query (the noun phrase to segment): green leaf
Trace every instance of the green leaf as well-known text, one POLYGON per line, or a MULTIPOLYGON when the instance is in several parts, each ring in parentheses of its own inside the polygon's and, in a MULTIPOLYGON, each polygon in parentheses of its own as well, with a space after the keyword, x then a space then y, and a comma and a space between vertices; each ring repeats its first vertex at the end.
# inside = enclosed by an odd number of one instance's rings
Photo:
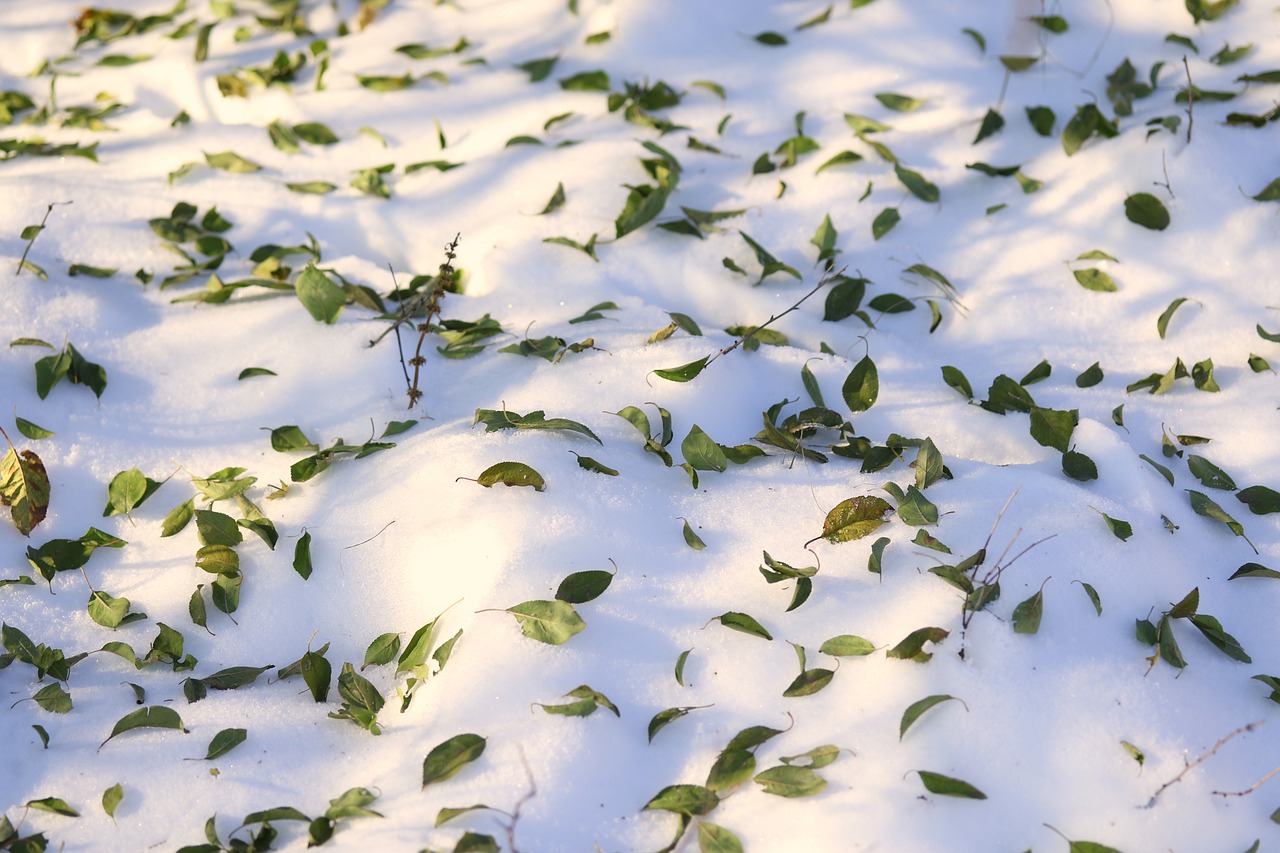
POLYGON ((827 785, 827 781, 818 775, 809 767, 782 765, 764 771, 755 775, 753 781, 762 786, 764 792, 788 798, 797 798, 819 794, 827 785))
POLYGON ((123 788, 118 782, 104 791, 102 797, 101 802, 104 813, 109 817, 113 818, 116 810, 123 799, 123 788))
POLYGON ((864 159, 863 156, 852 151, 844 150, 834 155, 820 165, 815 171, 815 175, 821 173, 828 168, 855 163, 864 159))
POLYGON ((1180 669, 1185 668, 1186 663, 1182 656, 1173 632, 1171 618, 1167 613, 1160 621, 1156 639, 1158 644, 1160 657, 1176 668, 1180 669))
POLYGON ((97 624, 110 628, 115 628, 121 625, 145 618, 145 614, 135 613, 129 614, 130 602, 127 598, 116 598, 104 592, 94 590, 90 595, 87 610, 90 616, 97 624))
POLYGON ((1003 55, 998 58, 1002 65, 1011 72, 1015 73, 1027 70, 1038 62, 1040 57, 1036 56, 1017 56, 1003 55))
POLYGON ((215 575, 233 575, 239 573, 239 556, 230 546, 219 544, 201 546, 196 553, 195 563, 198 568, 215 575))
POLYGON ((1257 550, 1245 535, 1242 525, 1229 515, 1216 503, 1205 494, 1198 491, 1187 489, 1192 508, 1197 514, 1220 521, 1226 525, 1234 535, 1245 539, 1256 554, 1257 550))
POLYGON ((543 411, 534 411, 524 415, 504 410, 476 409, 473 423, 485 423, 486 432, 510 429, 559 430, 574 432, 585 436, 601 444, 599 437, 584 424, 567 418, 546 418, 543 411))
POLYGON ((684 682, 684 669, 692 649, 689 649, 682 652, 679 656, 676 663, 674 673, 677 682, 681 687, 686 686, 684 682))
POLYGON ((249 367, 242 370, 238 376, 238 380, 242 380, 256 376, 278 376, 275 372, 266 368, 258 367, 249 367))
POLYGON ((563 206, 566 200, 563 184, 558 182, 556 189, 547 203, 538 215, 546 215, 558 209, 563 206))
POLYGON ((1070 450, 1070 440, 1079 417, 1078 410, 1063 411, 1032 406, 1030 414, 1030 432, 1032 437, 1043 446, 1053 448, 1065 453, 1070 450))
POLYGON ((293 568, 305 581, 310 578, 313 569, 310 551, 311 534, 305 531, 295 545, 293 568))
POLYGON ((1213 363, 1211 358, 1194 364, 1191 371, 1194 385, 1198 390, 1209 392, 1216 392, 1221 391, 1213 375, 1213 363))
POLYGON ((674 721, 686 715, 691 711, 703 706, 686 706, 669 708, 655 714, 648 724, 648 742, 651 743, 658 732, 674 721))
POLYGON ((530 82, 534 83, 542 81, 548 77, 558 61, 560 56, 556 55, 533 60, 517 65, 517 68, 524 71, 530 75, 530 82))
POLYGON ((39 426, 32 422, 15 415, 15 421, 18 431, 24 436, 32 440, 40 440, 52 437, 56 434, 52 431, 39 426))
POLYGON ((148 706, 130 713, 118 720, 110 734, 102 743, 99 748, 115 737, 126 732, 140 728, 152 728, 175 729, 185 733, 186 730, 177 712, 165 706, 148 706))
POLYGON ((309 452, 317 452, 320 448, 308 438, 297 425, 284 425, 270 430, 270 439, 272 448, 278 452, 302 451, 309 452))
POLYGON ((336 322, 346 303, 346 293, 323 272, 316 268, 312 261, 299 276, 296 288, 298 298, 314 319, 331 325, 336 322))
POLYGON ((665 787, 645 804, 643 810, 660 810, 682 815, 695 816, 705 814, 713 810, 718 805, 719 800, 714 791, 706 787, 689 784, 678 784, 665 787))
POLYGON ((1187 459, 1189 471, 1206 487, 1234 491, 1238 488, 1233 480, 1221 469, 1203 457, 1195 454, 1188 454, 1187 459))
POLYGON ((1118 288, 1111 276, 1098 268, 1089 268, 1081 270, 1074 270, 1073 275, 1079 284, 1086 289, 1099 292, 1116 292, 1118 288))
POLYGON ((876 496, 857 496, 843 501, 829 512, 824 521, 823 531, 819 538, 823 538, 832 543, 840 543, 862 538, 868 535, 886 522, 883 516, 892 511, 893 507, 883 499, 876 496))
POLYGON ((434 747, 424 759, 422 779, 423 787, 446 780, 452 777, 468 764, 479 758, 484 752, 487 742, 485 738, 471 733, 463 733, 455 736, 434 747))
POLYGON ((340 141, 338 136, 324 124, 313 122, 306 122, 292 126, 292 130, 300 139, 311 144, 324 145, 333 145, 340 141))
POLYGON ((877 93, 873 96, 882 104, 889 109, 898 112, 908 112, 913 111, 926 103, 926 100, 893 93, 877 93))
POLYGON ((360 672, 371 666, 384 665, 391 662, 399 652, 401 642, 399 633, 390 632, 380 635, 371 642, 366 650, 360 672))
POLYGON ((587 603, 597 598, 607 590, 613 578, 611 573, 601 570, 588 570, 571 573, 561 581, 554 596, 556 600, 572 604, 587 603))
POLYGON ((1280 176, 1272 181, 1256 195, 1252 196, 1253 200, 1264 202, 1280 200, 1280 176))
POLYGON ((1240 490, 1236 495, 1237 499, 1248 506, 1251 512, 1256 515, 1262 515, 1280 512, 1280 493, 1265 486, 1255 485, 1240 490))
POLYGON ((803 670, 783 692, 783 697, 797 697, 811 695, 820 691, 830 683, 835 674, 833 670, 818 668, 803 670))
POLYGON ((262 170, 261 166, 231 151, 212 153, 204 152, 205 159, 210 167, 239 174, 256 172, 262 170))
POLYGON ((982 121, 978 132, 972 144, 976 145, 983 140, 993 135, 1003 128, 1005 121, 1002 115, 995 108, 989 108, 982 121))
POLYGON ((917 770, 924 787, 930 792, 941 795, 963 798, 982 800, 987 798, 985 794, 970 784, 959 779, 928 771, 917 770))
POLYGON ((686 461, 696 470, 712 470, 723 473, 728 468, 728 459, 722 449, 695 423, 681 445, 681 451, 686 461))
POLYGON ((1098 478, 1098 470, 1096 465, 1090 457, 1074 450, 1070 450, 1063 454, 1061 462, 1063 471, 1068 477, 1081 482, 1087 482, 1098 478))
POLYGON ((1104 374, 1098 362, 1096 362, 1076 377, 1075 382, 1076 386, 1082 388, 1092 387, 1100 383, 1104 379, 1104 374))
POLYGON ((878 372, 874 363, 869 356, 864 356, 852 369, 842 386, 842 395, 849 409, 856 413, 868 410, 877 401, 879 390, 878 372))
POLYGON ((69 713, 73 707, 71 696, 60 683, 55 681, 37 691, 32 698, 40 708, 48 712, 62 714, 69 713))
POLYGON ((203 760, 214 760, 229 752, 247 739, 247 730, 242 728, 230 728, 222 730, 216 734, 209 744, 206 755, 203 760))
POLYGON ((1052 135, 1056 117, 1053 110, 1046 106, 1026 107, 1027 119, 1038 135, 1048 137, 1052 135))
POLYGON ((972 399, 973 395, 972 387, 962 371, 955 367, 946 365, 941 368, 942 375, 945 383, 966 397, 966 399, 972 399))
POLYGON ((905 524, 918 527, 937 523, 938 517, 938 508, 924 496, 915 485, 910 485, 907 490, 899 499, 897 513, 899 517, 905 524))
POLYGON ((859 135, 890 131, 892 127, 872 119, 859 115, 846 113, 844 116, 845 121, 854 132, 859 135))
POLYGON ((920 173, 895 163, 895 173, 899 179, 913 195, 925 202, 934 203, 939 202, 940 196, 937 186, 925 179, 920 173))
POLYGON ((1154 196, 1148 193, 1138 193, 1125 198, 1125 212, 1128 219, 1136 224, 1152 230, 1163 231, 1170 223, 1170 216, 1163 204, 1154 196))
POLYGON ((900 723, 900 742, 904 736, 907 730, 927 711, 944 702, 957 698, 947 694, 935 694, 913 703, 904 711, 900 723))
POLYGON ((464 163, 454 162, 439 159, 435 160, 425 161, 408 164, 403 168, 406 175, 427 169, 434 169, 439 172, 446 172, 464 165, 464 163))
POLYGON ((1012 620, 1015 633, 1026 634, 1034 634, 1038 632, 1043 613, 1043 583, 1041 588, 1032 596, 1018 604, 1014 609, 1012 616, 1012 620))
POLYGON ((907 660, 912 660, 923 663, 931 659, 932 654, 923 650, 924 645, 927 641, 938 645, 949 635, 949 631, 936 627, 925 627, 912 632, 898 644, 886 652, 886 657, 907 660))
POLYGON ((1190 620, 1213 645, 1228 656, 1240 662, 1251 663, 1251 659, 1234 637, 1226 632, 1216 618, 1206 614, 1197 614, 1189 617, 1190 620))
POLYGON ((1122 520, 1113 518, 1105 513, 1095 509, 1103 518, 1113 535, 1122 541, 1125 541, 1133 535, 1133 530, 1129 522, 1122 520))
POLYGON ((567 91, 596 91, 607 92, 610 87, 609 75, 603 70, 596 70, 592 71, 586 71, 558 80, 561 88, 567 91))
POLYGON ((240 531, 234 519, 223 513, 211 510, 195 510, 195 516, 199 541, 204 545, 234 546, 243 542, 243 535, 240 531))
POLYGON ((874 645, 869 641, 857 635, 838 635, 827 640, 820 646, 819 651, 824 654, 840 657, 845 656, 866 656, 875 651, 874 645))
POLYGON ((508 608, 503 611, 513 615, 519 624, 524 635, 544 643, 555 645, 562 644, 585 628, 586 624, 570 604, 562 601, 531 600, 508 608))
POLYGON ((1102 615, 1102 606, 1099 595, 1094 587, 1090 583, 1079 581, 1094 607, 1098 616, 1102 615))
POLYGON ((1160 338, 1164 339, 1166 335, 1168 325, 1175 311, 1184 303, 1189 299, 1186 297, 1180 297, 1173 300, 1157 319, 1157 330, 1160 338))
POLYGON ((308 182, 288 182, 285 184, 286 188, 293 192, 304 194, 321 195, 327 194, 338 188, 336 184, 324 181, 310 181, 308 182))
POLYGON ((770 641, 774 638, 757 620, 745 613, 730 611, 714 618, 710 621, 718 621, 725 627, 770 641))
POLYGON ((487 488, 497 484, 502 484, 510 487, 517 486, 529 486, 540 492, 545 490, 545 480, 535 469, 523 463, 517 462, 501 462, 488 467, 476 478, 476 482, 487 488))
POLYGON ((709 362, 710 355, 694 361, 674 368, 660 369, 654 369, 654 374, 664 379, 675 382, 687 382, 699 375, 709 362))
POLYGON ((749 747, 739 747, 732 743, 719 753, 708 774, 706 787, 713 791, 719 792, 727 790, 743 783, 750 779, 756 768, 756 761, 749 747))
POLYGON ((706 546, 704 541, 695 533, 687 520, 684 520, 683 531, 683 536, 686 543, 689 547, 696 551, 703 550, 706 546))
POLYGON ((324 654, 328 647, 327 643, 318 651, 308 650, 299 661, 299 670, 316 703, 324 703, 327 699, 331 683, 332 673, 331 665, 324 654))
MULTIPOLYGON (((25 807, 70 817, 80 817, 79 812, 60 798, 52 797, 47 797, 39 799, 27 801, 25 807)), ((6 848, 8 846, 6 838, 6 848)), ((39 849, 43 850, 43 846, 39 849)))
POLYGON ((764 45, 773 47, 784 46, 788 44, 786 37, 774 31, 765 31, 754 35, 754 40, 764 45))
POLYGON ((697 821, 697 833, 699 848, 699 853, 743 853, 744 848, 741 841, 734 833, 722 826, 706 821, 697 821))
POLYGON ((385 92, 402 90, 411 87, 416 79, 409 73, 399 76, 373 75, 355 75, 358 83, 363 87, 376 92, 385 92))
POLYGON ((901 218, 896 207, 885 207, 874 219, 872 223, 872 233, 873 239, 877 241, 887 234, 899 223, 901 218))

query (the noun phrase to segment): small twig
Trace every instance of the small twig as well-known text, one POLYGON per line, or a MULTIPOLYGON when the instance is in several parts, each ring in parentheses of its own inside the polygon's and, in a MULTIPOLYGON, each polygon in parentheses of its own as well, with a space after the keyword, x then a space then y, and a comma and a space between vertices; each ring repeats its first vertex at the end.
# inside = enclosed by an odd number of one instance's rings
POLYGON ((1187 109, 1188 121, 1186 139, 1188 146, 1191 142, 1194 119, 1193 113, 1194 93, 1194 87, 1189 68, 1189 64, 1185 53, 1183 59, 1184 68, 1188 82, 1187 95, 1187 109))
POLYGON ((780 313, 772 316, 764 323, 753 328, 729 346, 722 349, 709 358, 705 366, 709 365, 718 358, 728 354, 744 344, 765 328, 790 313, 796 310, 806 301, 826 285, 830 279, 842 275, 847 267, 842 267, 839 271, 833 272, 829 270, 825 272, 815 287, 786 309, 780 313))
POLYGON ((1105 0, 1108 14, 1108 21, 1102 37, 1096 46, 1094 52, 1089 61, 1079 74, 1080 78, 1086 76, 1098 60, 1113 30, 1115 23, 1115 14, 1114 9, 1110 0, 1105 0))
POLYGON ((1161 150, 1162 162, 1162 170, 1165 179, 1163 183, 1157 182, 1153 182, 1155 186, 1163 186, 1168 192, 1171 199, 1176 198, 1172 189, 1170 180, 1168 174, 1165 153, 1163 149, 1161 150))
POLYGON ((412 381, 408 389, 409 409, 413 408, 423 395, 419 387, 420 368, 426 362, 421 352, 426 338, 431 330, 431 321, 440 314, 440 300, 453 283, 455 272, 452 262, 456 256, 456 249, 460 240, 460 233, 445 247, 446 260, 440 265, 438 275, 434 284, 428 292, 425 309, 426 313, 425 319, 418 325, 419 337, 415 350, 415 355, 409 362, 414 368, 412 381))
POLYGON ((1140 808, 1147 809, 1152 808, 1161 794, 1168 788, 1180 781, 1186 774, 1212 756, 1228 742, 1240 734, 1252 731, 1263 724, 1266 720, 1260 720, 1240 727, 1222 737, 1215 745, 1192 761, 1186 764, 1183 770, 1159 788, 1147 803, 1140 808))
POLYGON ((372 536, 364 540, 342 548, 343 551, 350 550, 368 543, 379 537, 390 526, 395 523, 395 519, 394 519, 386 524, 376 533, 372 536))
POLYGON ((510 821, 505 825, 508 850, 512 853, 519 853, 518 849, 515 844, 515 830, 520 819, 523 806, 537 795, 536 784, 522 747, 517 745, 519 756, 529 784, 529 789, 517 802, 510 814, 510 821))
POLYGON ((1224 797, 1239 796, 1245 796, 1255 791, 1266 782, 1280 773, 1280 767, 1277 767, 1265 775, 1249 788, 1245 790, 1233 792, 1213 791, 1212 794, 1224 797))
MULTIPOLYGON (((404 312, 407 306, 399 297, 399 288, 393 267, 388 261, 388 268, 393 280, 393 290, 400 302, 400 313, 390 329, 395 333, 398 351, 407 388, 410 382, 404 355, 403 344, 399 330, 400 324, 407 321, 407 316, 404 312)), ((371 346, 375 344, 385 336, 385 330, 375 341, 371 342, 371 346)))
POLYGON ((68 205, 73 202, 70 201, 66 202, 56 202, 48 204, 46 212, 39 225, 29 239, 25 247, 20 259, 15 273, 15 277, 20 274, 26 264, 26 260, 30 250, 39 234, 43 231, 46 226, 47 220, 54 207, 60 205, 68 205))

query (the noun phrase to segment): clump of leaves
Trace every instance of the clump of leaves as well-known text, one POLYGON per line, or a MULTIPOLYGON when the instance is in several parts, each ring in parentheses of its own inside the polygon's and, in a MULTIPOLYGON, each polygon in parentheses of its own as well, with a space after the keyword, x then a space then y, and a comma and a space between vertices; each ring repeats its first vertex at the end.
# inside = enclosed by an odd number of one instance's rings
POLYGON ((96 397, 100 398, 107 385, 107 373, 101 365, 89 361, 71 344, 67 342, 61 352, 39 359, 35 364, 36 380, 36 390, 41 399, 46 398, 50 392, 63 378, 67 378, 72 384, 84 384, 94 392, 96 397))
POLYGON ((655 218, 665 206, 668 199, 677 187, 681 173, 681 167, 677 159, 668 151, 653 142, 642 143, 645 148, 658 156, 654 158, 640 158, 641 166, 654 182, 650 184, 625 185, 629 192, 624 208, 615 220, 615 239, 620 239, 655 218))
POLYGON ((1158 623, 1153 623, 1150 617, 1136 621, 1135 629, 1137 640, 1157 650, 1147 659, 1150 667, 1154 667, 1157 661, 1162 659, 1179 670, 1187 666, 1173 631, 1173 620, 1185 619, 1195 626, 1210 643, 1225 655, 1243 663, 1251 663, 1251 659, 1235 638, 1224 630, 1220 622, 1213 616, 1199 612, 1200 594, 1197 586, 1170 608, 1164 611, 1158 623))

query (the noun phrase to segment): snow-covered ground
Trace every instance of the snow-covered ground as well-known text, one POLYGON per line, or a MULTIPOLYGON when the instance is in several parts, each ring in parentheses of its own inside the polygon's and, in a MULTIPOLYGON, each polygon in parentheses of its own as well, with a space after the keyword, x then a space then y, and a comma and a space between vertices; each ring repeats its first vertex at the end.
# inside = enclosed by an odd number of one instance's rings
POLYGON ((5 522, 2 578, 4 636, 0 850, 130 851, 318 841, 346 850, 739 851, 1107 850, 1258 851, 1275 847, 1280 808, 1277 654, 1280 314, 1277 132, 1280 17, 1269 3, 1094 2, 523 0, 263 2, 119 0, 118 15, 54 1, 0 4, 0 179, 0 327, 6 346, 0 376, 9 438, 48 469, 48 515, 28 537, 5 522), (436 273, 454 236, 460 291, 440 298, 410 411, 405 379, 420 336, 411 322, 389 335, 397 287, 436 273), (498 325, 469 357, 445 358, 446 338, 487 317, 498 325), (472 482, 501 461, 534 468, 544 488, 472 482), (69 344, 82 357, 42 399, 36 379, 69 344), (497 429, 540 411, 562 429, 497 429), (941 641, 903 650, 918 629, 941 641), (654 373, 692 364, 681 383, 654 373))

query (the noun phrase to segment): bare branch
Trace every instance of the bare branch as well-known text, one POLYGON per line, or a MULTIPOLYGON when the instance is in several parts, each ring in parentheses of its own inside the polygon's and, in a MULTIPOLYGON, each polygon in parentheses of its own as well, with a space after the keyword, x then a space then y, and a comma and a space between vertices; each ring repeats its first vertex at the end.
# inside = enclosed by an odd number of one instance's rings
POLYGON ((1242 726, 1222 737, 1215 745, 1192 761, 1187 764, 1181 772, 1160 787, 1146 804, 1140 808, 1148 809, 1152 808, 1161 794, 1167 789, 1181 780, 1186 774, 1212 756, 1227 743, 1238 735, 1252 731, 1262 725, 1266 720, 1261 720, 1242 726))

